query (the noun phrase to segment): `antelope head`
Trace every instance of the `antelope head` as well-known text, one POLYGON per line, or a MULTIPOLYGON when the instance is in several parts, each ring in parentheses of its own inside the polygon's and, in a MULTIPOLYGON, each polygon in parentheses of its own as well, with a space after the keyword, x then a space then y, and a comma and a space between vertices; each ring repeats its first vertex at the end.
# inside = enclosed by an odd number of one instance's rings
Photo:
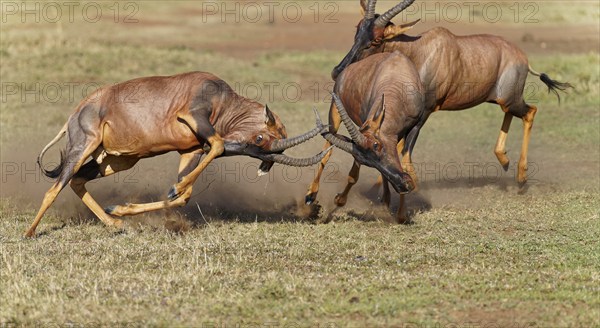
POLYGON ((388 41, 412 28, 419 20, 409 23, 397 26, 392 23, 391 20, 416 0, 405 0, 395 6, 381 15, 375 14, 375 8, 377 0, 360 0, 363 12, 363 18, 358 24, 353 46, 344 58, 333 70, 331 74, 333 81, 349 65, 363 58, 377 49, 381 47, 383 43, 388 41))
POLYGON ((285 150, 301 144, 324 132, 326 128, 318 116, 316 118, 316 127, 308 132, 292 138, 287 138, 287 133, 285 127, 277 115, 270 110, 267 106, 263 106, 255 115, 258 120, 254 120, 255 122, 245 125, 243 129, 239 129, 230 135, 225 137, 224 151, 223 156, 245 155, 262 160, 258 173, 260 175, 265 175, 272 167, 274 163, 278 163, 290 166, 303 167, 313 165, 319 162, 329 150, 324 151, 314 156, 306 158, 293 158, 283 154, 285 150))
POLYGON ((386 138, 380 131, 383 122, 385 117, 385 96, 382 95, 381 103, 376 105, 375 110, 371 110, 369 117, 365 121, 360 128, 356 126, 349 116, 340 99, 335 93, 331 93, 343 123, 349 133, 351 138, 341 136, 328 133, 323 134, 324 138, 333 145, 353 155, 355 159, 360 163, 377 169, 392 185, 397 192, 402 193, 406 193, 411 191, 416 187, 409 174, 403 171, 400 164, 396 146, 398 141, 393 138, 386 138))

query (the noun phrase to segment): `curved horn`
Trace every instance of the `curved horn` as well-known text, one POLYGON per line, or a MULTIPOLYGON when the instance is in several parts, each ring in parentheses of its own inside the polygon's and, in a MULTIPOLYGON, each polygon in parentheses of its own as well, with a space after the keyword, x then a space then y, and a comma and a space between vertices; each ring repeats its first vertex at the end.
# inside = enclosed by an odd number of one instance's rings
POLYGON ((374 24, 378 27, 382 28, 386 27, 389 22, 397 15, 413 3, 416 0, 404 0, 404 1, 398 4, 392 8, 382 15, 378 17, 374 24))
POLYGON ((326 128, 323 124, 315 108, 313 108, 316 118, 316 127, 313 129, 301 135, 296 137, 277 140, 273 141, 271 145, 270 152, 279 152, 298 145, 303 143, 311 139, 322 132, 326 128))
POLYGON ((361 0, 361 5, 366 9, 365 12, 364 18, 368 20, 371 19, 373 19, 375 15, 376 4, 377 0, 361 0), (365 6, 364 2, 367 1, 367 3, 365 6))
POLYGON ((343 122, 351 137, 354 142, 355 143, 360 146, 364 145, 366 143, 366 139, 360 132, 357 127, 354 123, 349 116, 342 103, 339 97, 333 92, 332 95, 342 121, 343 122))
POLYGON ((327 133, 322 136, 329 142, 329 143, 338 148, 351 154, 353 153, 354 145, 353 143, 345 140, 336 135, 329 133, 327 133))
POLYGON ((271 154, 263 157, 264 158, 280 164, 297 167, 302 167, 311 166, 320 162, 326 155, 330 151, 333 146, 332 146, 327 149, 312 157, 306 158, 293 158, 283 154, 271 154))

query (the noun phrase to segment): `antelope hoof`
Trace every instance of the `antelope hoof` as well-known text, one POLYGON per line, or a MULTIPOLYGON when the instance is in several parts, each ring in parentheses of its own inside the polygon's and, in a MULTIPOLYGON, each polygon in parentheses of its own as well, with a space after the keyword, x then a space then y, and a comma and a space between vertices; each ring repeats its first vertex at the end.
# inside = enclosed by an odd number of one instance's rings
POLYGON ((180 195, 177 191, 177 190, 176 186, 172 186, 170 190, 169 191, 167 196, 170 201, 173 201, 180 197, 180 195))
POLYGON ((315 202, 317 194, 317 192, 311 192, 305 196, 305 203, 306 205, 310 205, 315 202))
POLYGON ((396 219, 398 224, 401 224, 408 225, 413 223, 411 219, 409 217, 405 216, 398 216, 396 219))
POLYGON ((132 210, 132 204, 128 203, 125 205, 115 205, 109 206, 104 208, 105 213, 111 215, 111 216, 122 217, 128 215, 132 215, 128 213, 132 210))
POLYGON ((510 161, 507 155, 507 152, 505 151, 495 151, 495 154, 504 171, 507 171, 509 167, 510 161))
POLYGON ((117 206, 116 205, 112 205, 112 206, 105 207, 104 210, 105 213, 110 215, 114 215, 115 210, 117 206))
POLYGON ((526 184, 527 180, 527 178, 526 169, 524 170, 518 170, 520 171, 517 176, 517 181, 519 185, 520 189, 521 188, 526 184))
POLYGON ((124 216, 125 214, 124 208, 125 208, 129 207, 127 205, 125 206, 113 205, 104 208, 105 213, 113 216, 120 217, 124 216))
POLYGON ((30 230, 26 231, 24 235, 23 234, 23 238, 28 238, 30 239, 35 237, 36 236, 35 231, 35 230, 28 229, 30 230))
POLYGON ((339 207, 341 207, 345 205, 347 201, 347 197, 346 197, 342 194, 338 193, 335 197, 334 199, 334 203, 339 207))

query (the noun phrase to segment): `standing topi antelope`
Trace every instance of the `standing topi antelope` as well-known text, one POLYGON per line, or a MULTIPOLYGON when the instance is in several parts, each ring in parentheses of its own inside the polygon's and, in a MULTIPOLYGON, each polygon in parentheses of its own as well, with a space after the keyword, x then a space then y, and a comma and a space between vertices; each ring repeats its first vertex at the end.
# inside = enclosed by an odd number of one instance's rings
MULTIPOLYGON (((360 165, 364 164, 375 168, 381 173, 385 180, 391 182, 395 190, 400 193, 400 205, 396 217, 399 224, 407 221, 404 209, 404 194, 413 190, 415 186, 412 177, 404 171, 400 161, 399 154, 402 149, 397 147, 399 143, 417 123, 423 111, 423 87, 417 71, 411 61, 405 56, 397 52, 374 55, 347 67, 337 78, 329 114, 330 132, 323 134, 327 141, 325 149, 331 144, 353 155, 355 159, 348 178, 348 183, 344 191, 335 197, 335 203, 339 206, 345 205, 349 191, 359 178, 360 165), (351 141, 342 139, 336 135, 342 121, 351 136, 351 141)), ((309 188, 305 201, 310 204, 315 201, 319 186, 320 175, 332 152, 328 152, 321 162, 317 176, 309 188)), ((383 201, 390 206, 389 189, 383 201)))
MULTIPOLYGON (((517 182, 522 186, 527 180, 527 157, 530 134, 537 108, 526 103, 523 98, 523 92, 528 73, 540 77, 541 81, 561 100, 557 90, 563 91, 573 86, 550 79, 546 74, 537 73, 530 67, 526 54, 518 48, 501 37, 489 35, 456 36, 444 28, 436 27, 415 37, 403 34, 419 21, 397 26, 390 21, 415 0, 405 0, 392 8, 382 15, 375 15, 376 0, 361 0, 364 17, 359 23, 352 48, 341 62, 332 71, 333 80, 349 65, 377 53, 398 51, 404 54, 415 64, 425 88, 425 111, 415 128, 410 132, 405 142, 402 153, 409 158, 402 162, 411 163, 410 157, 420 131, 431 113, 440 110, 460 110, 470 108, 485 102, 498 104, 505 113, 500 133, 495 148, 495 154, 503 168, 507 171, 510 159, 506 155, 505 144, 512 117, 522 118, 524 131, 520 160, 518 164, 517 182)), ((411 165, 406 171, 414 173, 411 165)))
POLYGON ((25 236, 32 237, 43 215, 67 183, 97 217, 108 226, 121 226, 123 221, 112 217, 133 215, 149 211, 185 205, 191 196, 193 184, 201 173, 213 159, 224 156, 245 155, 261 159, 259 174, 266 173, 272 166, 274 162, 294 166, 308 166, 318 162, 324 157, 325 152, 309 158, 297 159, 281 154, 285 149, 301 144, 320 133, 324 128, 318 118, 316 128, 300 136, 287 139, 286 130, 279 118, 267 107, 238 95, 224 81, 209 73, 201 72, 193 72, 173 76, 140 78, 97 90, 81 102, 58 134, 42 151, 37 160, 44 174, 57 180, 45 195, 40 209, 25 236), (168 200, 152 203, 111 206, 103 210, 86 190, 85 185, 88 181, 131 168, 141 159, 155 156, 175 150, 181 154, 178 181, 169 191, 168 200), (66 150, 62 151, 60 164, 52 170, 42 168, 42 157, 47 150, 67 134, 66 150))

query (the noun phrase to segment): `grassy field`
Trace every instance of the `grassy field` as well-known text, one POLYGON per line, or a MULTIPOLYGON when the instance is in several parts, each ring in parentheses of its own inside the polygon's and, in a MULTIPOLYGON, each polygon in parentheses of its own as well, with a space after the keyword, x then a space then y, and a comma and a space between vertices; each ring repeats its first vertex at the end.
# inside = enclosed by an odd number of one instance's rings
MULTIPOLYGON (((410 322, 420 322, 428 325, 452 323, 528 327, 597 326, 600 250, 597 242, 599 227, 597 208, 599 197, 593 193, 572 192, 549 195, 541 199, 511 195, 498 200, 475 199, 487 203, 486 208, 477 210, 435 209, 419 215, 414 226, 397 226, 351 219, 326 225, 313 225, 302 222, 243 222, 214 220, 211 224, 182 229, 182 235, 146 226, 123 233, 109 230, 99 224, 66 222, 62 217, 48 218, 42 238, 24 241, 11 236, 2 243, 2 306, 0 314, 4 321, 27 324, 43 322, 113 322, 158 325, 214 322, 227 325, 276 322, 283 325, 311 326, 332 323, 338 326, 388 325, 395 326, 410 322)), ((5 203, 2 207, 2 231, 19 233, 34 213, 15 210, 5 203)))
MULTIPOLYGON (((335 210, 331 199, 343 187, 352 158, 337 151, 331 162, 319 196, 323 216, 332 215, 335 219, 327 225, 303 218, 301 202, 314 170, 290 172, 277 165, 270 176, 255 180, 234 165, 257 164, 247 159, 219 160, 214 171, 199 178, 190 204, 182 209, 133 217, 122 232, 102 226, 67 187, 41 223, 37 239, 21 239, 50 183, 37 173, 34 160, 42 147, 53 138, 82 96, 98 86, 147 75, 165 75, 194 70, 212 71, 245 95, 267 103, 280 115, 291 135, 313 125, 312 106, 326 118, 330 71, 351 43, 355 6, 339 2, 339 24, 311 23, 311 16, 295 24, 203 23, 189 1, 171 3, 139 2, 138 24, 114 24, 111 16, 93 24, 80 19, 71 24, 21 23, 14 17, 2 25, 0 49, 2 87, 0 121, 2 184, 0 191, 0 326, 187 326, 294 327, 373 326, 414 327, 600 327, 600 146, 600 56, 597 50, 565 49, 565 40, 553 40, 552 22, 559 20, 574 31, 597 29, 599 5, 582 1, 579 8, 563 3, 539 3, 539 24, 518 23, 519 35, 506 17, 493 27, 516 43, 528 32, 548 44, 542 49, 536 43, 529 60, 535 69, 577 86, 559 102, 533 77, 526 98, 539 108, 530 149, 530 183, 525 193, 516 188, 514 163, 520 151, 521 123, 514 120, 507 145, 512 162, 508 173, 501 172, 492 152, 503 116, 497 106, 485 105, 458 113, 435 113, 423 131, 413 157, 421 182, 419 192, 407 196, 414 223, 406 226, 388 225, 389 213, 378 205, 377 195, 368 191, 377 173, 365 168, 345 208, 335 210), (324 30, 314 42, 293 43, 285 32, 324 30), (277 81, 271 96, 264 86, 277 81)), ((176 176, 177 160, 173 154, 140 162, 137 170, 90 184, 90 191, 102 205, 163 199, 176 176)), ((301 156, 319 150, 321 139, 288 153, 301 156)), ((49 152, 47 162, 57 159, 58 147, 49 152)), ((457 24, 456 29, 468 29, 471 25, 457 24)), ((478 20, 477 29, 487 26, 478 20)))

